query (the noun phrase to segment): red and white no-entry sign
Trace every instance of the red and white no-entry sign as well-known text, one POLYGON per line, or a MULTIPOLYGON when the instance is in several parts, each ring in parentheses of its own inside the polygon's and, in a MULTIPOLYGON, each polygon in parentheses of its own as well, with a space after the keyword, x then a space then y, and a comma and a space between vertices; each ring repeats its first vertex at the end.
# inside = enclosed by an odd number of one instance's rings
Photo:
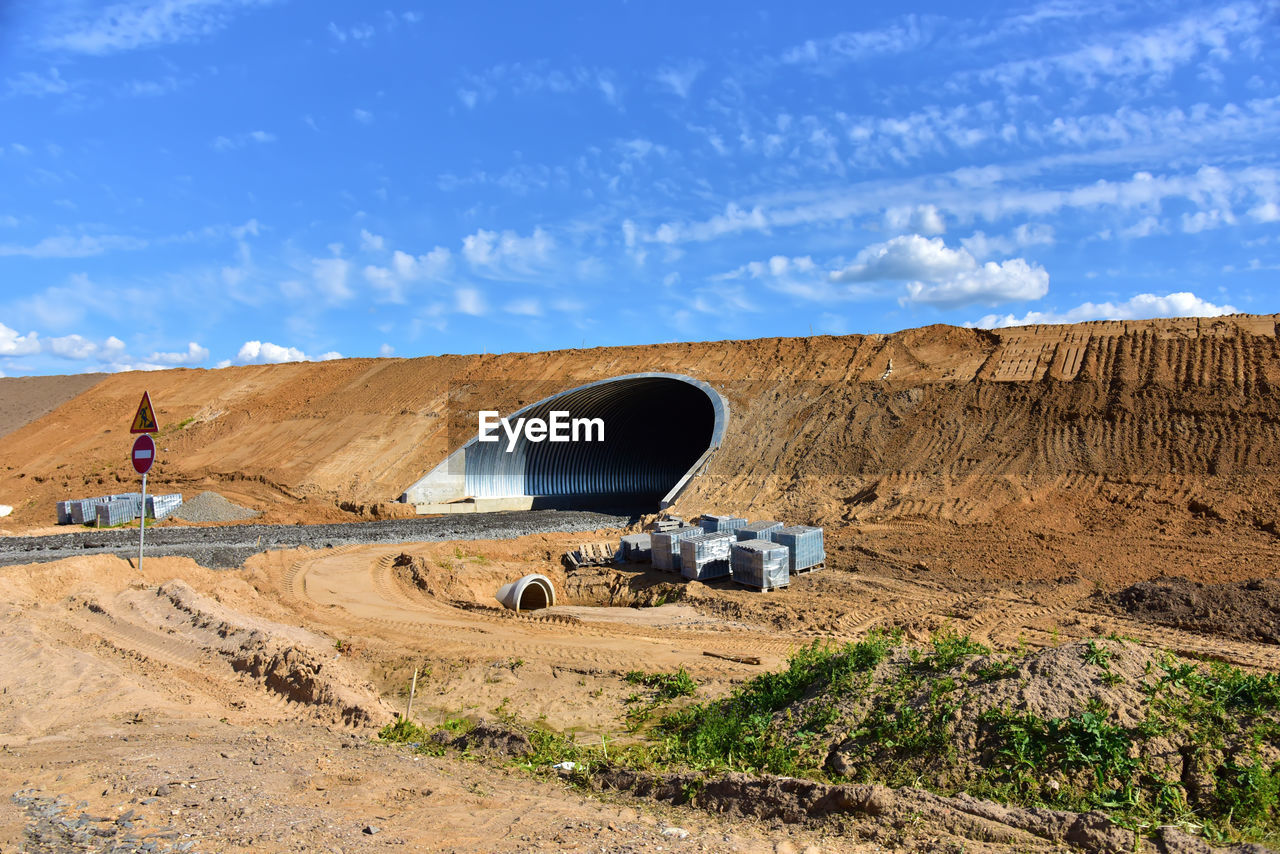
POLYGON ((146 475, 154 463, 156 451, 155 442, 149 434, 141 434, 134 442, 131 455, 132 465, 139 474, 146 475))

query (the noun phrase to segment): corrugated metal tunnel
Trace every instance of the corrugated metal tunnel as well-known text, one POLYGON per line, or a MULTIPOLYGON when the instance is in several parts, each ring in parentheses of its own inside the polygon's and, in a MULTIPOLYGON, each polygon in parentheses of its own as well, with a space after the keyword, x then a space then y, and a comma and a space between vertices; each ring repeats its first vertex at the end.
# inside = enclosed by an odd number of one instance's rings
POLYGON ((519 419, 551 421, 553 412, 565 413, 562 419, 600 422, 603 427, 603 440, 593 430, 581 429, 575 442, 532 441, 523 431, 512 446, 504 429, 493 431, 498 441, 482 442, 474 437, 433 471, 406 491, 401 500, 417 504, 422 512, 449 512, 440 505, 469 500, 479 509, 622 507, 652 510, 672 500, 721 443, 728 416, 727 401, 706 383, 683 375, 652 373, 631 375, 605 380, 562 392, 505 416, 513 429, 519 419))

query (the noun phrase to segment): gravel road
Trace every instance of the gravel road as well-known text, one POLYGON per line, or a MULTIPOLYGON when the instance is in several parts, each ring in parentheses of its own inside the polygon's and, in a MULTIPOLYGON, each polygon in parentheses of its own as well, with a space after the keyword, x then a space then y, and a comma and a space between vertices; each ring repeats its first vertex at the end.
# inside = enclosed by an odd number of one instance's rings
MULTIPOLYGON (((320 525, 244 525, 209 527, 166 526, 146 529, 146 556, 188 556, 206 568, 239 568, 250 555, 269 550, 306 546, 318 548, 357 544, 421 542, 488 539, 510 539, 532 533, 589 531, 601 528, 620 528, 632 523, 635 518, 594 512, 541 510, 533 511, 482 513, 438 517, 320 525)), ((49 536, 0 538, 0 566, 50 561, 80 555, 111 553, 128 559, 138 557, 138 529, 82 530, 49 536)))

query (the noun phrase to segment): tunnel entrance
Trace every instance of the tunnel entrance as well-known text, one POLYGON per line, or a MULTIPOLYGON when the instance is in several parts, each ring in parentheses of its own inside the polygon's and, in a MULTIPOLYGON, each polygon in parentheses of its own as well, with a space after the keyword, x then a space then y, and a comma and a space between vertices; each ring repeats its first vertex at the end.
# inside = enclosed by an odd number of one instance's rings
POLYGON ((550 421, 553 412, 567 412, 570 419, 598 420, 603 427, 603 439, 588 430, 580 431, 577 442, 532 441, 523 433, 510 445, 506 432, 497 430, 498 442, 480 442, 475 436, 400 497, 424 513, 503 509, 609 509, 648 513, 667 505, 703 467, 722 439, 728 415, 727 401, 708 384, 683 375, 654 373, 630 375, 596 382, 557 394, 505 416, 512 426, 518 419, 550 421))

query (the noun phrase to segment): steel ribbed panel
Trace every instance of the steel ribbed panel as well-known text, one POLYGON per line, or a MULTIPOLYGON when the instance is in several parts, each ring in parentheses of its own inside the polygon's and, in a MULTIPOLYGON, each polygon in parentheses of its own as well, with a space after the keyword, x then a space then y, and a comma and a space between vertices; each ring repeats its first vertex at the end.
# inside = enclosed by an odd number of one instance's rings
POLYGON ((507 453, 505 432, 493 443, 469 442, 465 449, 465 491, 476 499, 527 496, 617 495, 661 496, 674 485, 705 448, 719 445, 725 418, 723 401, 708 395, 709 387, 690 379, 671 375, 637 375, 592 384, 548 398, 508 416, 511 421, 521 417, 548 419, 552 410, 566 410, 571 418, 602 418, 606 424, 604 443, 531 443, 521 438, 513 452, 507 453), (706 423, 709 434, 698 447, 689 437, 678 433, 680 422, 690 414, 662 406, 672 395, 699 406, 705 401, 706 411, 695 417, 706 423), (655 431, 674 429, 676 450, 688 460, 664 453, 655 431))

